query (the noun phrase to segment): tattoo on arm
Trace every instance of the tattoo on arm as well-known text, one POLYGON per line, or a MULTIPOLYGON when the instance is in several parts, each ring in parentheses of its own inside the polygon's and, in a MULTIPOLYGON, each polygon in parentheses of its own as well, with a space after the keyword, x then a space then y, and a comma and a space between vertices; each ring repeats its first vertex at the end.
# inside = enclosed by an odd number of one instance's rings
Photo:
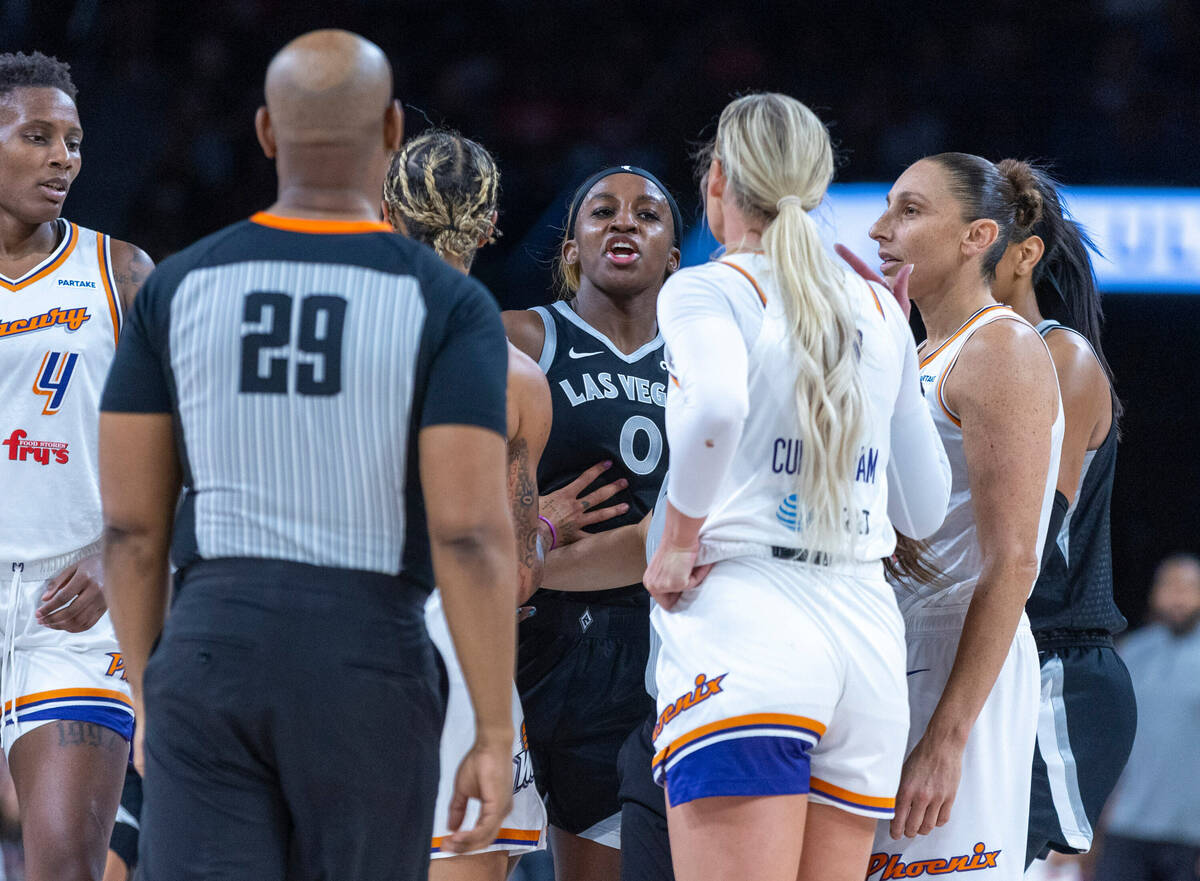
POLYGON ((538 553, 537 505, 538 499, 537 485, 530 471, 528 442, 523 438, 518 437, 508 446, 508 478, 511 509, 517 540, 518 564, 524 572, 534 572, 539 562, 538 553))
POLYGON ((139 249, 130 246, 132 253, 127 263, 113 267, 114 280, 118 289, 123 308, 128 309, 132 303, 136 294, 154 268, 154 264, 147 254, 139 249))

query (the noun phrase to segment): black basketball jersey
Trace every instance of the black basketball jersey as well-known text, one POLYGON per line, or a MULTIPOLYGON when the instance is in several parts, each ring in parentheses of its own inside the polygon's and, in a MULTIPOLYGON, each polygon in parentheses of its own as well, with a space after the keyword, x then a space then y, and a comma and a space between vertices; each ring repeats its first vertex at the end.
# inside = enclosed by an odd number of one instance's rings
MULTIPOLYGON (((1115 634, 1125 629, 1127 623, 1113 600, 1110 524, 1110 506, 1117 451, 1117 428, 1115 420, 1100 447, 1086 453, 1075 499, 1069 507, 1057 535, 1048 535, 1041 571, 1025 608, 1034 632, 1054 630, 1097 630, 1115 634)), ((1036 327, 1043 337, 1059 323, 1045 320, 1036 327)))
MULTIPOLYGON (((553 401, 553 425, 538 470, 539 491, 545 495, 564 486, 592 465, 609 458, 614 464, 588 490, 623 477, 629 480, 628 486, 604 504, 629 503, 629 511, 591 529, 599 532, 640 521, 653 507, 667 470, 665 408, 668 377, 664 361, 664 342, 659 335, 630 355, 622 354, 607 337, 590 326, 565 302, 532 309, 543 319, 545 340, 538 364, 548 379, 553 401)), ((618 590, 581 593, 560 593, 564 598, 606 605, 648 605, 648 598, 640 584, 618 590)), ((543 598, 561 592, 541 591, 543 598)))

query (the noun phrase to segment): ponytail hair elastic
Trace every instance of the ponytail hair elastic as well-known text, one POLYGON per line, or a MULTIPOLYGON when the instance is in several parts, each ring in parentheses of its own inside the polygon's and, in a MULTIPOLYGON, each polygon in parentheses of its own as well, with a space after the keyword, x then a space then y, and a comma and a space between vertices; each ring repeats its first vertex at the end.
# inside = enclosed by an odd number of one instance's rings
POLYGON ((805 210, 803 201, 799 196, 790 194, 782 197, 776 202, 776 208, 777 212, 781 212, 786 204, 794 204, 805 210))

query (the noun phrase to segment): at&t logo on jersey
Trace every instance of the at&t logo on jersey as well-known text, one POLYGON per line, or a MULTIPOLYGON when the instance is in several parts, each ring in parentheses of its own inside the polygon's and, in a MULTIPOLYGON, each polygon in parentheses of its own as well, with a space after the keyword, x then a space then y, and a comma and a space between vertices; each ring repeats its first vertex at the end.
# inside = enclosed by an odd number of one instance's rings
POLYGON ((887 881, 893 879, 966 872, 997 867, 997 859, 1001 851, 988 851, 984 842, 975 843, 973 854, 966 854, 943 858, 919 860, 906 864, 901 861, 901 854, 876 853, 871 856, 867 874, 868 878, 881 871, 880 881, 887 881))
POLYGON ((63 353, 51 351, 46 353, 39 369, 33 385, 34 393, 47 397, 42 411, 43 415, 53 415, 59 412, 77 362, 80 355, 71 352, 63 353))
POLYGON ((55 307, 45 312, 26 319, 7 321, 0 320, 0 337, 10 336, 42 330, 63 325, 69 333, 76 331, 91 318, 86 307, 63 309, 55 307))
POLYGON ((29 440, 26 431, 16 428, 9 437, 0 442, 8 448, 8 459, 14 461, 26 461, 30 459, 43 466, 49 465, 52 460, 58 464, 66 464, 68 460, 68 444, 64 442, 29 440))
POLYGON ((783 499, 776 511, 776 519, 784 526, 790 530, 797 532, 802 531, 803 527, 799 512, 797 493, 791 493, 783 499))

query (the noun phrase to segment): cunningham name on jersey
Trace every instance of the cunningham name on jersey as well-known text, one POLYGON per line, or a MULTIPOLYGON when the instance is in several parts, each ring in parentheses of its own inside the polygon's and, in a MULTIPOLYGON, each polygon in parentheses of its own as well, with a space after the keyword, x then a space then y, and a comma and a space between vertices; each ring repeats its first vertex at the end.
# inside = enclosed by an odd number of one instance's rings
MULTIPOLYGON (((659 316, 668 340, 667 363, 680 382, 696 383, 696 377, 722 368, 713 361, 731 355, 733 346, 740 347, 735 369, 745 372, 746 398, 750 402, 736 446, 701 531, 701 561, 710 562, 766 546, 795 549, 799 560, 807 549, 822 555, 826 549, 806 547, 804 535, 807 517, 797 484, 809 445, 794 414, 796 407, 796 373, 784 310, 766 258, 757 254, 742 254, 679 272, 668 281, 659 303, 659 316), (688 351, 686 331, 671 324, 710 314, 728 326, 730 316, 740 339, 729 339, 730 352, 688 351), (672 348, 670 329, 678 343, 672 348)), ((877 561, 894 550, 895 533, 889 518, 889 485, 886 476, 891 458, 892 420, 911 336, 896 304, 884 301, 864 282, 848 274, 846 295, 855 308, 863 386, 867 394, 866 431, 858 448, 853 476, 852 508, 844 512, 846 529, 854 534, 853 557, 860 561, 877 561)), ((672 385, 668 398, 668 423, 688 405, 686 389, 672 385)), ((697 386, 692 392, 703 398, 704 390, 697 386)))

